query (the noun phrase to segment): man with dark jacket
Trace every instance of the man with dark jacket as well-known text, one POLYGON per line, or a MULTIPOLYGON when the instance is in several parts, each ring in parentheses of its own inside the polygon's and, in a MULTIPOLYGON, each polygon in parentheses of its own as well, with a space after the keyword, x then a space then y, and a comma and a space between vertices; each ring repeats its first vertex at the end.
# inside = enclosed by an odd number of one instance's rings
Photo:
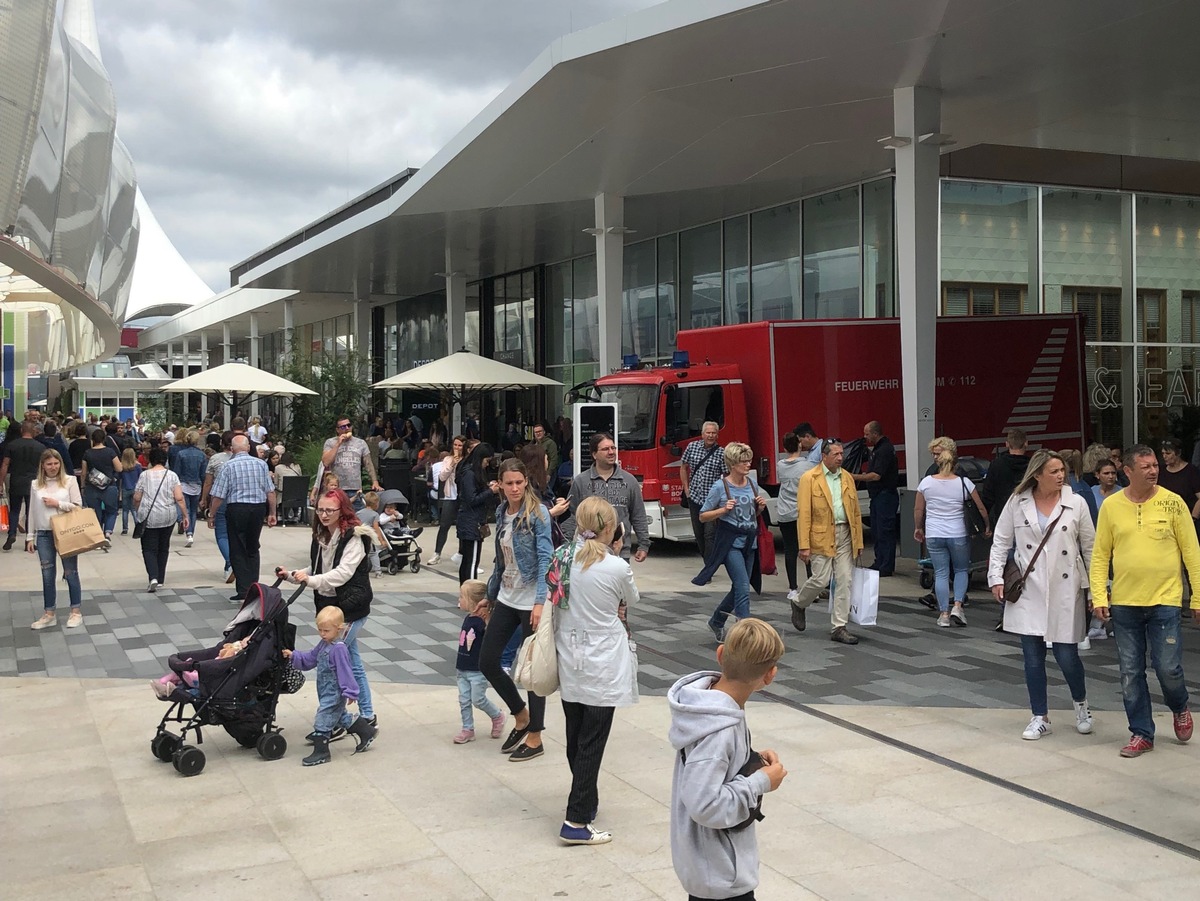
POLYGON ((1006 450, 998 453, 989 468, 981 493, 981 498, 988 512, 990 522, 997 522, 1000 514, 1014 490, 1026 473, 1029 459, 1027 452, 1027 437, 1025 432, 1018 428, 1011 428, 1006 431, 1006 450))
POLYGON ((18 533, 18 524, 21 520, 22 509, 28 507, 32 482, 37 474, 41 455, 45 449, 34 437, 33 422, 26 421, 21 424, 20 437, 6 442, 3 449, 3 460, 0 464, 0 492, 3 491, 5 477, 9 478, 8 496, 9 500, 9 532, 3 548, 6 552, 11 549, 18 533))

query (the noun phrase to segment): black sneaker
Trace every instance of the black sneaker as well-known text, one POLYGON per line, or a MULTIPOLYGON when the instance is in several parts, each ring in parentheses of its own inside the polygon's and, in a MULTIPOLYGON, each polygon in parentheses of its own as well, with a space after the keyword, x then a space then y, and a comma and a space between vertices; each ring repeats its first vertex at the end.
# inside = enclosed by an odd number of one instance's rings
POLYGON ((513 728, 501 747, 500 751, 504 754, 510 754, 516 750, 521 744, 529 730, 527 727, 523 729, 513 728))
MULTIPOLYGON (((329 741, 334 741, 339 740, 345 737, 346 732, 343 727, 337 726, 330 734, 329 741)), ((305 736, 305 741, 310 744, 313 744, 315 738, 319 733, 315 731, 305 736)))
POLYGON ((537 758, 544 755, 544 746, 540 745, 536 747, 532 747, 526 744, 522 744, 513 751, 509 756, 510 762, 521 762, 537 758))

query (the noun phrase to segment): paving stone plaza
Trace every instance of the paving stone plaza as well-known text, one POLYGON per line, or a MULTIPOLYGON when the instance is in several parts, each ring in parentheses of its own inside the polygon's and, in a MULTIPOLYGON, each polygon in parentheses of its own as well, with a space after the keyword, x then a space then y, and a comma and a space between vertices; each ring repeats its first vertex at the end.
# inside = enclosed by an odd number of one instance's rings
MULTIPOLYGON (((174 544, 165 591, 147 594, 138 549, 128 537, 81 560, 86 621, 81 629, 29 630, 41 604, 36 558, 13 551, 4 555, 0 664, 0 804, 8 824, 0 855, 12 898, 176 898, 202 891, 232 898, 279 894, 301 898, 681 898, 671 865, 667 826, 671 767, 665 689, 681 674, 713 665, 714 644, 704 621, 726 587, 723 575, 703 591, 689 584, 697 562, 687 548, 661 545, 635 570, 643 597, 631 620, 640 647, 642 702, 618 713, 602 774, 600 826, 615 833, 611 846, 567 849, 555 840, 569 783, 558 704, 548 703, 547 755, 523 766, 512 766, 485 738, 459 748, 449 741, 459 726, 454 668, 456 578, 450 565, 379 578, 364 652, 382 729, 370 753, 351 758, 348 743, 335 743, 332 765, 308 770, 298 764, 316 700, 312 686, 282 700, 280 719, 291 746, 283 760, 265 762, 218 730, 207 734, 205 772, 188 780, 152 758, 148 745, 163 708, 146 685, 174 649, 214 644, 234 610, 211 536, 201 529, 193 549, 174 544)), ((1081 737, 1069 725, 1069 696, 1051 664, 1052 734, 1037 743, 1019 740, 1028 717, 1018 642, 992 631, 997 615, 975 584, 966 629, 935 629, 910 562, 884 584, 879 620, 854 648, 829 642, 822 607, 814 608, 803 636, 789 627, 782 576, 768 577, 752 610, 780 627, 788 647, 779 678, 749 710, 756 745, 777 749, 790 773, 758 828, 763 867, 759 898, 1114 898, 1190 891, 1200 873, 1200 786, 1189 776, 1194 749, 1174 743, 1161 709, 1156 752, 1133 762, 1116 756, 1126 736, 1113 641, 1083 651, 1097 730, 1081 737)), ((308 533, 292 527, 264 533, 264 564, 303 565, 308 533)), ((310 596, 293 607, 302 646, 315 640, 310 596)), ((1196 629, 1188 625, 1185 667, 1193 679, 1200 671, 1196 629)))

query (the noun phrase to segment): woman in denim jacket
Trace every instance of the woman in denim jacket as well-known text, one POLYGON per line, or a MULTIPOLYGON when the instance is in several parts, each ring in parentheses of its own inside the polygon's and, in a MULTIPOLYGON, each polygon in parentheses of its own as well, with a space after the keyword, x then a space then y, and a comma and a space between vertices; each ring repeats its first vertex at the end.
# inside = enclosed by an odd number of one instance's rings
POLYGON ((547 594, 546 576, 553 551, 549 513, 529 482, 525 467, 519 460, 509 459, 500 464, 498 477, 505 502, 496 510, 495 565, 488 583, 488 599, 491 615, 481 651, 480 669, 514 716, 515 725, 500 750, 516 763, 543 755, 542 738, 545 699, 529 691, 526 705, 509 675, 501 667, 501 654, 518 626, 529 636, 536 630, 547 594))

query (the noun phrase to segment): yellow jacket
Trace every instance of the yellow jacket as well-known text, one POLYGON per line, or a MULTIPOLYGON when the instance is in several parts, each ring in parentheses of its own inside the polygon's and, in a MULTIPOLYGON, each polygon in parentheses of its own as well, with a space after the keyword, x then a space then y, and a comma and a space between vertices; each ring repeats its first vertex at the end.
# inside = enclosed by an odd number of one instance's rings
MULTIPOLYGON (((800 549, 824 556, 836 557, 836 532, 834 522, 833 502, 825 476, 824 464, 819 464, 802 475, 799 481, 797 529, 800 549)), ((852 552, 856 556, 862 551, 864 544, 861 511, 858 499, 856 484, 849 472, 843 469, 841 481, 842 499, 852 538, 852 552)))

